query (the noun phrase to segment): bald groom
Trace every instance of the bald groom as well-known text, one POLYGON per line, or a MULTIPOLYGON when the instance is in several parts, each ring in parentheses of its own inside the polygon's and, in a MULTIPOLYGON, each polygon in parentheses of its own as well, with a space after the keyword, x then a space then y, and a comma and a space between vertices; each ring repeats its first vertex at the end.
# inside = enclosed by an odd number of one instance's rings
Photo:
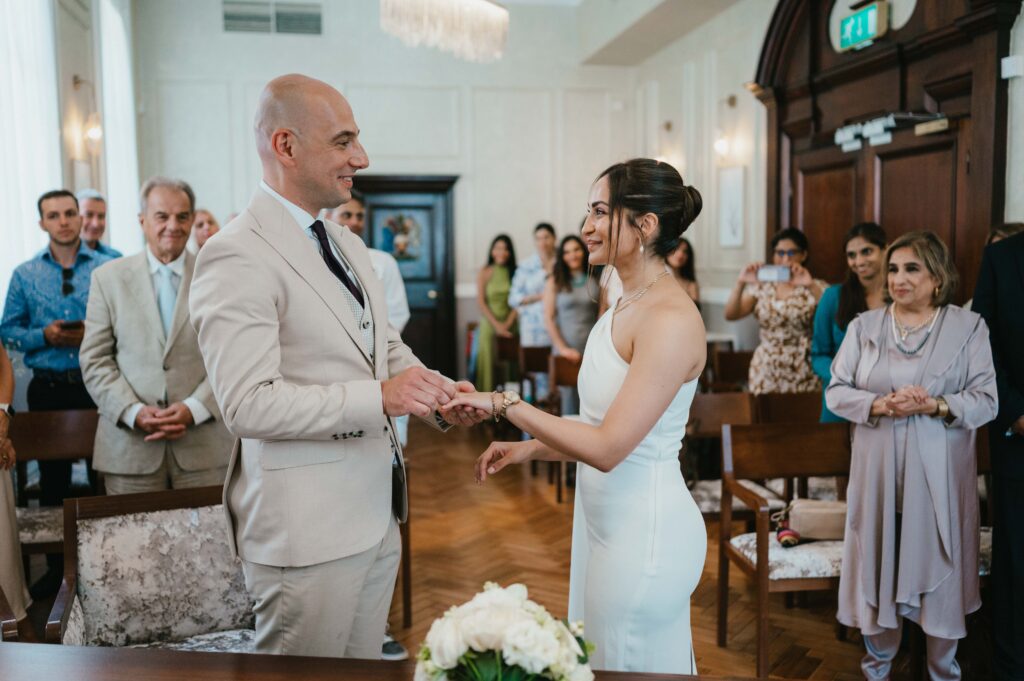
MULTIPOLYGON (((340 657, 379 658, 399 560, 398 522, 405 521, 407 510, 404 465, 392 419, 411 413, 444 430, 450 427, 435 411, 459 390, 472 390, 425 368, 387 322, 386 296, 362 241, 345 228, 313 217, 350 199, 354 174, 370 165, 351 108, 339 92, 325 83, 298 74, 273 79, 261 93, 254 125, 264 177, 248 208, 199 252, 189 306, 211 385, 228 429, 238 438, 229 462, 224 497, 233 546, 242 560, 247 588, 255 602, 257 652, 340 657)), ((474 411, 452 417, 461 425, 472 425, 485 415, 474 411)))

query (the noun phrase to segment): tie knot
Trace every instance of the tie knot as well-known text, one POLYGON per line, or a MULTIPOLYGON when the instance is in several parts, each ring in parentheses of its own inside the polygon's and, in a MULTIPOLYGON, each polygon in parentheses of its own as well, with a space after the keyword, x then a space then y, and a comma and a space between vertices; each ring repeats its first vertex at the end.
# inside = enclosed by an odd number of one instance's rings
POLYGON ((325 227, 321 220, 317 220, 311 225, 311 229, 315 235, 319 240, 325 240, 327 237, 325 227))

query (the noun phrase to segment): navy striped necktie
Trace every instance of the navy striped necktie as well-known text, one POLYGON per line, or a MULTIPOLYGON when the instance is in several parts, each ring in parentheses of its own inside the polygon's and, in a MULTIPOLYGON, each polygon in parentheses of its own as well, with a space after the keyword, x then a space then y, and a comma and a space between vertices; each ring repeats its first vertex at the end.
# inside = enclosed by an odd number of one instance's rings
POLYGON ((324 225, 321 220, 316 220, 311 228, 319 244, 322 257, 331 272, 346 286, 360 306, 365 307, 365 302, 362 293, 345 271, 342 265, 334 255, 324 225))

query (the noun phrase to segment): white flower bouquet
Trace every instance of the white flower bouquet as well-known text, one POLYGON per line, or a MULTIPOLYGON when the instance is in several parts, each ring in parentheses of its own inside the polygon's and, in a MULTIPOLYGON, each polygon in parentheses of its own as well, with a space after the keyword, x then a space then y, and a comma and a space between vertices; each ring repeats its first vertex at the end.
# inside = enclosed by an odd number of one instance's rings
POLYGON ((581 623, 568 624, 552 617, 543 607, 528 599, 527 588, 519 583, 504 588, 488 582, 482 591, 465 604, 450 609, 440 618, 434 621, 420 650, 414 681, 532 681, 544 679, 554 681, 592 681, 593 674, 588 664, 588 655, 592 648, 584 641, 581 623))

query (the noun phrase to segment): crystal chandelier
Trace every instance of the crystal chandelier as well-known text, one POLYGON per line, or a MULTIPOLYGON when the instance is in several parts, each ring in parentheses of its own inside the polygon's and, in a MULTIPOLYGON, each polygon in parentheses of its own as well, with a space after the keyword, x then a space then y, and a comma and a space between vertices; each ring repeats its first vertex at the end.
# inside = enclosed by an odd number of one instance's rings
POLYGON ((424 45, 453 53, 457 57, 470 61, 485 62, 496 60, 502 56, 506 42, 509 22, 509 11, 499 4, 490 0, 380 0, 380 21, 382 30, 399 38, 407 45, 413 47, 424 45))

